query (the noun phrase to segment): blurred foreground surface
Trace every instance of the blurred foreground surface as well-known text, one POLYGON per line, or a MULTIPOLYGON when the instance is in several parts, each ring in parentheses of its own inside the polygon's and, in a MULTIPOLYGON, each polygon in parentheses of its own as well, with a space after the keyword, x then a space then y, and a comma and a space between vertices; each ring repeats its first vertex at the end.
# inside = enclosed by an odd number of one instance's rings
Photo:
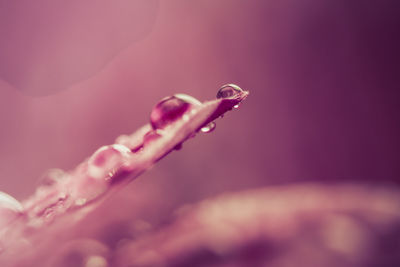
MULTIPOLYGON (((124 219, 107 222, 108 207, 101 209, 76 225, 69 225, 67 220, 62 228, 55 229, 51 227, 40 237, 33 241, 38 244, 23 244, 27 250, 16 258, 11 259, 8 266, 80 266, 84 267, 127 266, 269 266, 278 267, 301 266, 350 266, 400 266, 400 195, 397 189, 381 187, 368 187, 357 185, 339 185, 325 186, 317 184, 306 183, 292 186, 279 186, 227 194, 192 205, 184 206, 162 223, 156 225, 152 225, 139 216, 150 207, 136 205, 126 214, 124 219)), ((157 207, 145 196, 140 200, 152 206, 152 213, 157 213, 157 207)))

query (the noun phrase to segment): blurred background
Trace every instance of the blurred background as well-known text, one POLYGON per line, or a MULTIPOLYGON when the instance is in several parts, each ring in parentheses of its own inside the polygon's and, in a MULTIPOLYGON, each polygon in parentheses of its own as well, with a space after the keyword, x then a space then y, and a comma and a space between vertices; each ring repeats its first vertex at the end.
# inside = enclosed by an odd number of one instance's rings
MULTIPOLYGON (((39 178, 49 168, 72 169, 102 145, 113 143, 118 135, 130 133, 148 121, 151 109, 161 98, 176 93, 186 93, 202 101, 213 99, 219 87, 226 83, 235 83, 252 93, 242 106, 218 121, 216 130, 209 134, 202 134, 184 144, 183 149, 168 156, 115 197, 121 207, 129 207, 138 195, 154 196, 147 206, 156 209, 146 211, 155 222, 179 206, 222 193, 277 184, 311 181, 334 183, 339 181, 398 186, 400 170, 399 158, 400 144, 399 102, 400 62, 399 46, 400 4, 396 0, 373 1, 324 0, 282 1, 237 0, 161 1, 154 0, 76 1, 12 1, 0 0, 0 189, 21 200, 33 193, 39 178)), ((123 211, 114 210, 115 216, 122 216, 123 211)))

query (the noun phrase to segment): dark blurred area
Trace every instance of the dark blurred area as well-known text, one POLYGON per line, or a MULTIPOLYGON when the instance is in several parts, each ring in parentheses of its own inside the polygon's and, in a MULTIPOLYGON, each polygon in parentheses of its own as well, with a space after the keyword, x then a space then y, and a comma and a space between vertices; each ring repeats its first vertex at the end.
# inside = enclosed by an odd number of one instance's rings
POLYGON ((72 169, 102 145, 113 143, 118 135, 132 132, 148 121, 151 109, 162 97, 178 93, 186 93, 203 101, 214 98, 219 87, 226 83, 235 83, 252 93, 237 111, 231 112, 217 122, 217 129, 211 134, 198 136, 186 143, 181 151, 172 153, 109 202, 110 211, 104 223, 132 218, 144 220, 153 225, 163 225, 173 210, 188 203, 193 203, 225 192, 240 191, 279 184, 295 184, 306 181, 323 184, 354 183, 371 186, 380 185, 397 188, 400 182, 400 124, 399 117, 400 87, 400 3, 394 0, 372 1, 339 0, 269 1, 250 0, 150 1, 100 1, 85 4, 80 1, 57 2, 44 0, 11 2, 0 0, 0 189, 21 200, 33 192, 40 176, 49 168, 72 169), (138 206, 145 206, 147 211, 138 215, 133 211, 138 206), (120 209, 112 209, 116 204, 120 209))

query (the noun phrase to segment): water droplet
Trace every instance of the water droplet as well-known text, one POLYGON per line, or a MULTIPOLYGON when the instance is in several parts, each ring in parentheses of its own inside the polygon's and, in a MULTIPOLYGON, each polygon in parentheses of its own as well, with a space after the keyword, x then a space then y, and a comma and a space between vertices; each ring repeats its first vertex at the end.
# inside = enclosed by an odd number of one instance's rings
POLYGON ((118 177, 119 172, 131 157, 132 153, 130 149, 123 145, 118 144, 114 144, 101 147, 85 162, 81 164, 73 174, 74 182, 69 184, 70 188, 69 195, 70 193, 73 204, 78 206, 85 205, 89 202, 105 193, 109 188, 115 177, 118 177))
POLYGON ((201 129, 202 132, 204 133, 208 133, 213 131, 216 127, 216 123, 215 122, 211 122, 202 128, 201 129))
POLYGON ((231 98, 244 91, 238 86, 234 84, 227 84, 225 85, 224 85, 218 90, 216 98, 217 97, 218 99, 223 98, 231 98))
POLYGON ((125 157, 123 156, 128 156, 130 152, 130 149, 122 145, 118 144, 114 144, 112 145, 104 146, 98 149, 92 156, 89 160, 89 164, 99 167, 106 167, 111 164, 118 158, 125 157))
POLYGON ((183 116, 183 115, 191 106, 196 105, 200 105, 201 102, 194 98, 188 95, 182 94, 177 94, 172 96, 162 99, 153 109, 150 116, 151 124, 154 129, 162 129, 179 118, 183 116))
POLYGON ((154 131, 150 131, 144 135, 143 140, 144 145, 145 145, 153 141, 158 139, 162 135, 162 131, 160 130, 152 130, 154 131))
POLYGON ((39 186, 42 186, 47 187, 52 186, 56 184, 60 181, 64 179, 67 175, 63 170, 54 168, 56 169, 51 169, 47 170, 43 176, 39 179, 39 186))
POLYGON ((22 209, 23 211, 22 205, 15 199, 6 193, 0 192, 0 229, 10 223, 20 215, 22 214, 22 209))
POLYGON ((182 143, 177 144, 174 148, 176 150, 181 150, 183 146, 182 143))
POLYGON ((91 157, 88 162, 88 172, 91 177, 100 179, 105 178, 109 178, 109 173, 115 173, 118 169, 124 162, 125 159, 129 157, 131 153, 130 149, 122 145, 118 144, 114 144, 112 145, 104 146, 98 149, 91 157))
POLYGON ((239 108, 240 104, 237 104, 232 107, 236 109, 239 108))

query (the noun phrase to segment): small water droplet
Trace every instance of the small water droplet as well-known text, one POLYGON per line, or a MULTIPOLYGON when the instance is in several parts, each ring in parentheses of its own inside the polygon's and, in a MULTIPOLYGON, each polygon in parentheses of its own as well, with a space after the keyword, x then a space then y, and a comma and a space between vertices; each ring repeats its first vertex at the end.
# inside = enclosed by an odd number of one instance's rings
POLYGON ((67 175, 63 170, 55 168, 56 169, 51 169, 47 170, 43 176, 39 179, 39 186, 49 187, 54 185, 58 183, 60 181, 64 179, 67 175))
POLYGON ((112 145, 104 146, 98 149, 73 175, 75 177, 74 181, 71 185, 70 194, 72 199, 74 199, 74 204, 78 206, 82 206, 105 193, 109 188, 115 177, 117 177, 119 172, 126 162, 131 158, 132 154, 131 149, 119 144, 114 144, 112 145))
POLYGON ((143 140, 144 145, 145 145, 155 140, 156 140, 162 136, 162 131, 160 130, 152 130, 154 131, 150 131, 144 135, 143 140))
POLYGON ((244 91, 238 86, 234 84, 225 84, 227 85, 223 85, 218 91, 216 96, 218 99, 223 98, 231 98, 244 91))
POLYGON ((232 107, 235 109, 239 108, 240 104, 237 104, 232 107))
POLYGON ((112 144, 114 145, 110 145, 104 146, 98 149, 93 155, 88 162, 92 165, 99 167, 106 167, 111 164, 118 158, 124 157, 128 157, 130 153, 130 149, 122 145, 118 144, 112 144))
POLYGON ((183 115, 191 106, 195 105, 199 105, 202 103, 194 98, 188 95, 182 94, 178 94, 162 99, 153 109, 150 116, 151 126, 152 124, 153 129, 162 129, 179 118, 183 116, 183 115))
POLYGON ((21 214, 23 209, 21 204, 15 199, 9 195, 3 192, 0 192, 0 229, 10 223, 15 219, 21 214))
POLYGON ((202 128, 201 129, 202 132, 204 133, 208 133, 213 131, 216 127, 216 123, 215 122, 211 122, 202 128))
POLYGON ((182 143, 177 144, 174 148, 176 150, 181 150, 183 146, 182 143))

